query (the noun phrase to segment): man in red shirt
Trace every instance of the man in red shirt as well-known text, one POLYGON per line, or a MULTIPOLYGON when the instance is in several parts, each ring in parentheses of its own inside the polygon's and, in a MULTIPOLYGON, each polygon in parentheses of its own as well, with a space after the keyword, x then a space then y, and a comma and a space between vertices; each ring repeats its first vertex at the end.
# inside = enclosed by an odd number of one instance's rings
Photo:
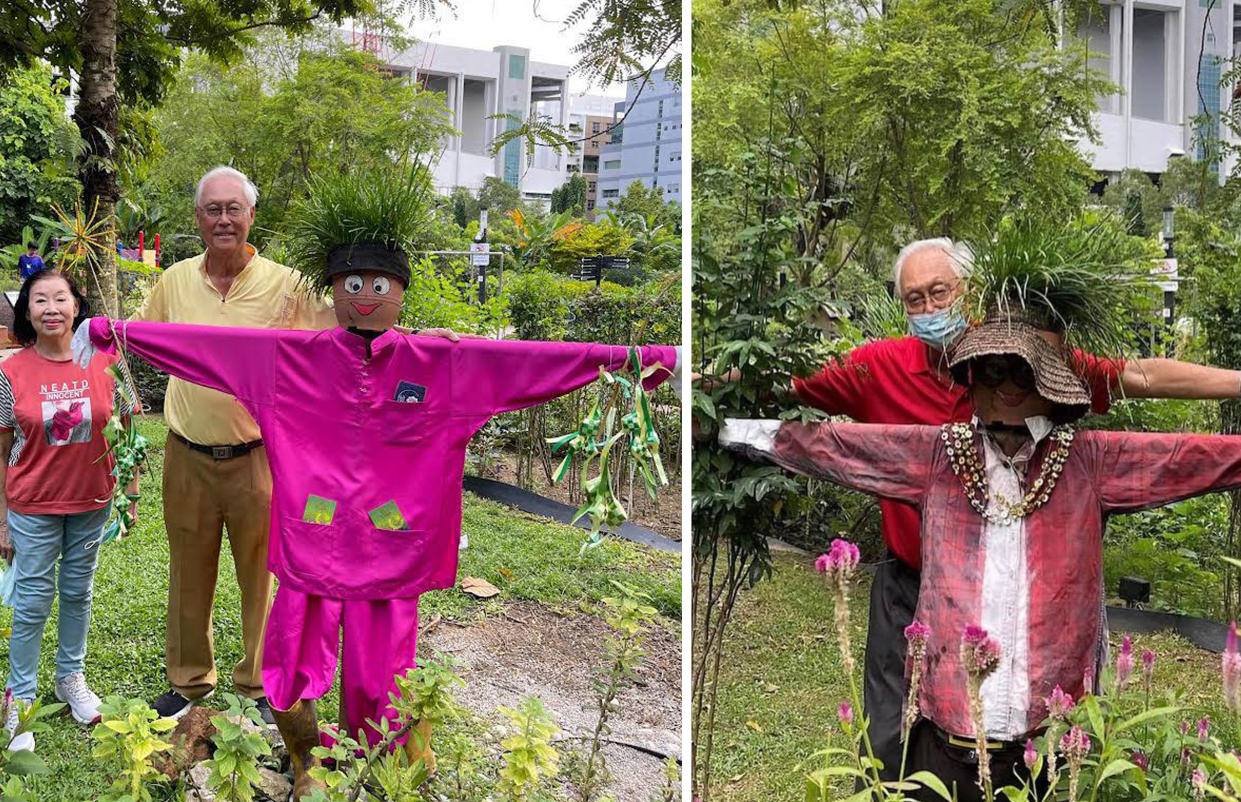
MULTIPOLYGON (((808 378, 793 378, 792 392, 804 403, 830 414, 845 415, 864 423, 941 425, 950 422, 968 422, 973 412, 966 387, 952 381, 944 351, 966 327, 957 305, 972 263, 969 250, 951 240, 942 238, 916 241, 902 250, 895 263, 894 284, 908 315, 913 336, 867 343, 808 378)), ((906 643, 903 630, 913 619, 918 599, 920 560, 920 515, 912 506, 881 499, 881 532, 892 556, 878 566, 872 587, 864 676, 864 697, 875 755, 883 761, 887 778, 894 779, 900 762, 900 740, 906 643)), ((1241 372, 1157 358, 1113 363, 1076 351, 1077 366, 1091 390, 1093 412, 1106 413, 1115 390, 1130 398, 1225 399, 1241 396, 1241 372)))

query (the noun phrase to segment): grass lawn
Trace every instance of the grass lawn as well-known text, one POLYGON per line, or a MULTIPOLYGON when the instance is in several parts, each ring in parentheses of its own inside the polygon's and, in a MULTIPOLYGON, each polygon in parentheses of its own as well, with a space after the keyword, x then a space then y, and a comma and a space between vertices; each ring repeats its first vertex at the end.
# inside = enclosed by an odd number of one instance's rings
MULTIPOLYGON (((776 553, 774 576, 742 595, 727 635, 719 686, 712 762, 714 802, 762 802, 803 798, 805 774, 821 765, 811 754, 830 745, 846 746, 836 719, 837 705, 849 697, 847 678, 843 675, 834 635, 832 602, 809 558, 776 553)), ((1179 687, 1196 717, 1206 713, 1217 721, 1222 719, 1218 655, 1202 651, 1172 633, 1135 636, 1135 653, 1149 647, 1157 653, 1153 687, 1179 687)), ((851 615, 854 648, 859 664, 859 685, 870 584, 865 579, 852 598, 851 615)), ((1124 634, 1112 633, 1113 651, 1124 634)))
MULTIPOLYGON (((457 621, 496 613, 511 601, 533 599, 563 610, 595 612, 602 597, 617 594, 610 580, 620 580, 651 596, 662 617, 661 624, 679 633, 681 609, 680 558, 620 541, 611 541, 579 558, 584 532, 524 514, 466 495, 463 530, 469 535, 469 547, 462 555, 460 575, 485 577, 503 591, 484 603, 453 589, 424 594, 419 612, 424 622, 437 614, 457 621)), ((168 550, 162 522, 162 503, 159 490, 165 427, 160 419, 150 416, 141 422, 143 433, 155 444, 143 482, 139 529, 127 539, 104 546, 95 582, 93 617, 89 636, 87 678, 100 696, 114 694, 151 700, 167 689, 164 662, 165 617, 168 579, 168 550)), ((38 735, 37 752, 48 761, 52 773, 31 782, 38 799, 94 800, 107 788, 102 767, 89 757, 93 739, 65 713, 51 719, 53 731, 38 735)), ((221 557, 213 626, 221 692, 230 690, 231 667, 241 656, 239 599, 232 562, 225 546, 221 557)), ((39 674, 40 696, 54 702, 55 609, 46 629, 39 674)), ((333 716, 338 702, 335 689, 320 708, 324 716, 333 716)), ((0 607, 0 627, 9 627, 11 610, 0 607)), ((7 672, 8 639, 0 645, 7 672)))

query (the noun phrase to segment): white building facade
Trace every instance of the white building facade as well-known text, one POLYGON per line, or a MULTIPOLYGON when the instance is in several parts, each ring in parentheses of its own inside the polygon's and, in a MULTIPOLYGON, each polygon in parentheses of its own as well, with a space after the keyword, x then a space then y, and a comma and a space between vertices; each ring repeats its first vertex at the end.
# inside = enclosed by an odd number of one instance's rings
MULTIPOLYGON (((1092 167, 1105 174, 1133 168, 1153 175, 1165 172, 1170 158, 1203 156, 1194 129, 1194 117, 1209 115, 1218 136, 1229 136, 1219 121, 1232 102, 1232 89, 1219 84, 1224 60, 1230 58, 1238 46, 1233 0, 1117 0, 1103 3, 1079 29, 1077 34, 1089 42, 1091 66, 1109 77, 1123 91, 1099 97, 1099 111, 1093 116, 1102 143, 1080 142, 1081 150, 1090 155, 1092 167)), ((1225 175, 1232 165, 1230 160, 1220 167, 1225 175)))
POLYGON ((600 147, 597 209, 606 210, 621 197, 632 182, 641 181, 645 186, 661 189, 665 202, 682 202, 682 104, 680 87, 665 79, 664 69, 653 71, 650 81, 643 87, 641 79, 628 81, 626 100, 615 105, 615 119, 622 122, 612 130, 611 143, 600 147))
POLYGON ((545 202, 568 177, 572 156, 544 146, 536 147, 533 160, 528 159, 524 137, 509 142, 493 156, 489 151, 498 133, 516 128, 536 115, 563 128, 569 124, 571 100, 568 87, 568 66, 531 61, 529 48, 502 45, 489 51, 422 42, 403 52, 383 55, 388 70, 396 77, 414 81, 427 90, 443 93, 457 134, 444 142, 443 152, 433 166, 433 180, 439 192, 448 193, 458 186, 477 192, 487 177, 499 178, 520 190, 525 201, 545 202))

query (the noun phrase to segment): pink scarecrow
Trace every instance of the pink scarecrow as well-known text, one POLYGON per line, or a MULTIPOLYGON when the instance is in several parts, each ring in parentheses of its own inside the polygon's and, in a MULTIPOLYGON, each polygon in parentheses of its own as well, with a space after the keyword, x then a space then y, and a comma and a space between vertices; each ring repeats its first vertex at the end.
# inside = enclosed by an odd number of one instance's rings
MULTIPOLYGON (((339 328, 318 332, 264 330, 92 319, 75 340, 84 360, 94 348, 112 351, 117 341, 168 374, 233 395, 258 422, 268 451, 273 483, 269 568, 280 581, 264 643, 263 682, 294 765, 294 800, 319 786, 306 772, 316 761, 310 750, 319 742, 315 701, 331 689, 336 669, 339 633, 343 630, 341 719, 348 732, 377 743, 377 731, 365 721, 395 716, 387 701, 396 676, 415 665, 419 594, 455 585, 462 512, 462 483, 467 441, 494 415, 544 402, 591 383, 602 369, 619 370, 628 363, 628 347, 577 343, 467 340, 406 336, 394 330, 410 278, 407 251, 425 229, 430 189, 424 177, 381 185, 376 175, 321 181, 300 209, 295 264, 316 288, 331 287, 339 328)), ((652 388, 674 372, 679 354, 671 345, 638 348, 643 364, 666 366, 645 382, 652 388)), ((412 760, 422 756, 432 768, 429 726, 404 745, 412 760)))

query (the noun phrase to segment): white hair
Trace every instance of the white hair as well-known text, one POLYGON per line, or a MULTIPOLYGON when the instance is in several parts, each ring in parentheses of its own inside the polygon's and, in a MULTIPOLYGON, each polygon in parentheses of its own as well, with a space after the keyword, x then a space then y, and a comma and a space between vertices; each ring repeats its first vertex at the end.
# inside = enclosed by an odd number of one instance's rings
POLYGON ((917 240, 907 245, 900 251, 895 262, 893 276, 896 292, 901 293, 901 276, 904 267, 909 258, 922 251, 937 249, 945 253, 948 257, 949 266, 958 277, 965 278, 970 274, 973 263, 973 254, 968 246, 945 237, 917 240))
POLYGON ((248 204, 252 208, 257 204, 258 190, 246 175, 231 167, 221 165, 210 169, 198 182, 194 198, 195 207, 200 205, 204 187, 209 180, 219 177, 228 177, 238 180, 242 185, 244 194, 248 204))

